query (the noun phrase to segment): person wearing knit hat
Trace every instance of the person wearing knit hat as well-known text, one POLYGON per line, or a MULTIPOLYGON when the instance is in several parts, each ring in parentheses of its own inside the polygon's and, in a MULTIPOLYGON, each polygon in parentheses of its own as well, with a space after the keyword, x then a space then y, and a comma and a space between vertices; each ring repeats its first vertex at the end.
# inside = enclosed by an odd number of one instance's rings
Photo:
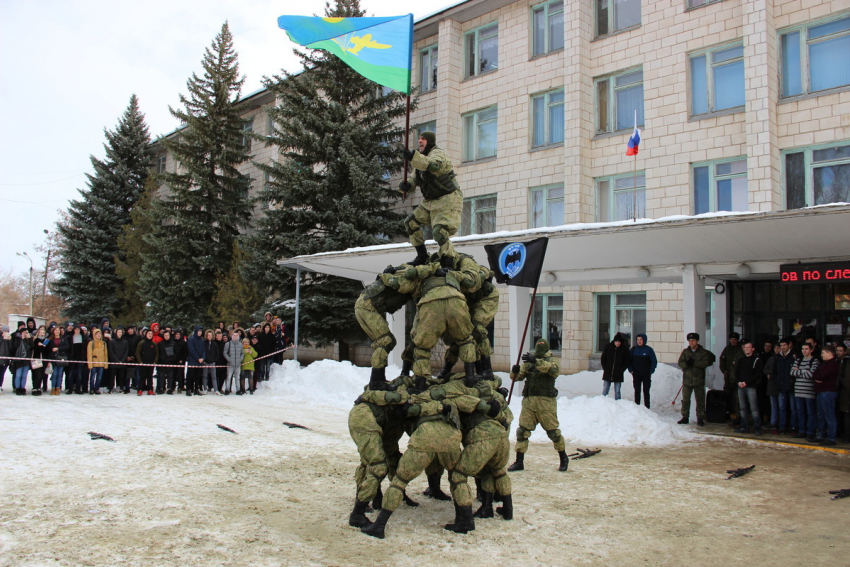
POLYGON ((463 197, 448 155, 436 145, 436 135, 432 132, 422 132, 418 140, 418 150, 403 149, 403 158, 411 163, 412 169, 408 178, 400 183, 399 188, 404 195, 417 187, 421 189, 423 198, 422 202, 405 220, 405 227, 411 243, 416 249, 417 255, 411 264, 420 265, 427 263, 428 258, 422 226, 427 225, 431 226, 434 239, 438 243, 440 256, 453 267, 457 254, 449 238, 456 233, 460 224, 463 201, 463 197))

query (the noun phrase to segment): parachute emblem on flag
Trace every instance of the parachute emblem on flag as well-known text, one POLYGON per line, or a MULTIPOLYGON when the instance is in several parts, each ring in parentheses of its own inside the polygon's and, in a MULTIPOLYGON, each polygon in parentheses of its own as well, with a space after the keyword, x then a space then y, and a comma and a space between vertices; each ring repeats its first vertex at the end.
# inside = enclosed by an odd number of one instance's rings
POLYGON ((526 263, 527 251, 524 243, 512 243, 503 248, 499 256, 499 266, 500 272, 510 278, 514 277, 521 272, 526 263))

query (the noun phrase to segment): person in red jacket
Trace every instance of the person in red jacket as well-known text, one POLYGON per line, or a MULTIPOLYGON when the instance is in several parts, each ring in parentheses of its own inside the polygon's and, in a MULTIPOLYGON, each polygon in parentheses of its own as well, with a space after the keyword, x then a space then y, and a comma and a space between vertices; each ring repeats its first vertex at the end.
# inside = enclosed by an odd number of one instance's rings
POLYGON ((835 405, 838 393, 839 362, 836 356, 835 348, 831 345, 824 345, 821 351, 822 362, 812 375, 817 402, 818 419, 817 440, 821 445, 830 446, 836 445, 837 429, 837 417, 835 411, 835 405))

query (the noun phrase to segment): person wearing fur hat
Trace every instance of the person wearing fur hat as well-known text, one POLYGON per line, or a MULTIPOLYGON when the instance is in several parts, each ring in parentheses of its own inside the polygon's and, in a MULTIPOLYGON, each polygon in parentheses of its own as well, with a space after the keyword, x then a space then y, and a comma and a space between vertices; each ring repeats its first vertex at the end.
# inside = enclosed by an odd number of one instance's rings
POLYGON ((423 132, 418 139, 418 150, 403 149, 403 157, 411 163, 412 169, 408 178, 400 183, 399 188, 404 195, 418 187, 422 190, 423 202, 403 221, 411 244, 415 247, 417 255, 411 264, 415 266, 427 263, 428 258, 422 226, 427 225, 432 227, 432 234, 439 247, 440 257, 451 257, 452 266, 458 255, 449 239, 459 228, 463 203, 463 197, 448 155, 436 145, 436 135, 432 132, 423 132))
POLYGON ((682 418, 677 423, 685 426, 689 421, 692 393, 695 399, 699 427, 705 425, 705 380, 706 368, 714 364, 716 356, 699 344, 700 337, 698 333, 692 332, 687 335, 688 346, 682 352, 678 360, 678 365, 683 371, 682 403, 681 410, 682 418))

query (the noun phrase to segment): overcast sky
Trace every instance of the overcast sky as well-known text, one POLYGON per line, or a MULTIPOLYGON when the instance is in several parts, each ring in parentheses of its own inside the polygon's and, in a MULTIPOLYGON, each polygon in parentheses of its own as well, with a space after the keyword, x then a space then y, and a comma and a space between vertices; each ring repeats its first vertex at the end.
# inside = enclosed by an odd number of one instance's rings
MULTIPOLYGON (((110 0, 1 0, 0 5, 0 209, 3 213, 0 241, 0 268, 12 267, 17 273, 29 270, 29 262, 15 253, 25 251, 43 266, 44 260, 32 248, 44 239, 43 229, 54 230, 59 210, 67 209, 70 200, 79 198, 77 190, 85 187, 84 173, 92 171, 89 156, 103 157, 104 128, 112 130, 135 92, 153 137, 171 132, 177 125, 167 106, 178 106, 178 93, 186 93, 186 82, 192 71, 200 74, 203 52, 227 20, 231 27, 241 73, 246 76, 243 96, 260 89, 262 76, 300 69, 292 44, 276 22, 278 15, 323 15, 325 0, 147 0, 141 3, 110 0)), ((419 0, 415 3, 390 0, 360 0, 370 16, 390 16, 413 12, 415 20, 458 2, 451 0, 419 0)))

